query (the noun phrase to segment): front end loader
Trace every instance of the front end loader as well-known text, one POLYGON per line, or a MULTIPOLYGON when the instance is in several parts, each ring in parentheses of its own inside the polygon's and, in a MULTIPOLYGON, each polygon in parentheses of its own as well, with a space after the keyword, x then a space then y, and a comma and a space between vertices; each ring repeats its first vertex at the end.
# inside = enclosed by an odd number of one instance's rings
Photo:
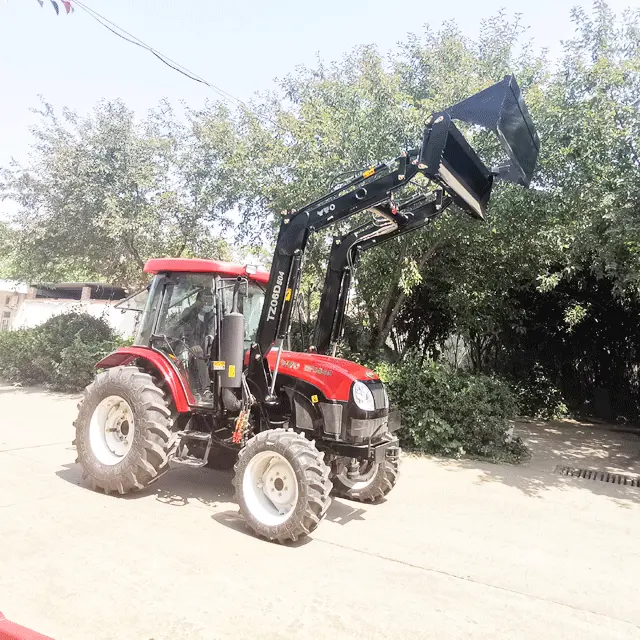
MULTIPOLYGON (((453 202, 473 217, 483 218, 495 177, 529 184, 540 144, 514 78, 510 77, 430 119, 418 147, 403 152, 397 159, 368 168, 351 180, 296 211, 283 214, 269 274, 243 265, 198 259, 152 259, 144 269, 152 276, 133 346, 118 349, 96 365, 101 371, 87 389, 75 424, 78 459, 92 487, 120 495, 146 488, 173 465, 198 467, 231 459, 235 462, 234 484, 239 508, 248 526, 258 535, 281 543, 312 533, 325 516, 333 493, 355 500, 375 502, 385 497, 396 483, 400 450, 395 432, 399 426, 398 415, 391 411, 384 384, 373 371, 355 363, 319 353, 300 353, 284 350, 309 236, 363 211, 375 209, 384 230, 409 228, 453 202), (505 150, 508 162, 495 170, 486 167, 453 122, 454 117, 495 131, 505 150), (394 196, 420 174, 437 186, 436 205, 418 201, 398 207, 394 196)), ((331 339, 334 317, 322 325, 331 339)))

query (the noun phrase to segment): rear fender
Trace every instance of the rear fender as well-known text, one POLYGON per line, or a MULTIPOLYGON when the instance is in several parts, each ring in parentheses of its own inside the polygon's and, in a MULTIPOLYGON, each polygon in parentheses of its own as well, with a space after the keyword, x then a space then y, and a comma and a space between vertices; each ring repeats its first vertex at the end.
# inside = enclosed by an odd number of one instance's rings
POLYGON ((180 413, 187 413, 191 411, 191 405, 196 405, 191 389, 177 369, 164 354, 150 348, 134 346, 130 347, 122 347, 107 356, 95 365, 97 369, 105 369, 128 365, 137 360, 144 360, 157 370, 164 379, 173 397, 176 409, 180 413))

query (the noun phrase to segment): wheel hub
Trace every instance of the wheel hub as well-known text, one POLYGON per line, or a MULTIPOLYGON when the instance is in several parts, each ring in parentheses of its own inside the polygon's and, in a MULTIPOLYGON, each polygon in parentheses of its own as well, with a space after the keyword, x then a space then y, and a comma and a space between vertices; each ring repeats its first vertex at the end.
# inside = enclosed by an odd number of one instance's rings
POLYGON ((245 495, 249 506, 256 517, 265 524, 277 524, 285 521, 293 512, 298 502, 298 484, 296 476, 291 465, 283 455, 269 450, 258 454, 251 460, 246 470, 243 482, 245 495))
POLYGON ((133 443, 135 429, 133 412, 127 401, 119 396, 109 396, 101 401, 94 410, 90 423, 90 443, 94 453, 101 463, 108 465, 114 465, 121 461, 129 452, 133 443))
POLYGON ((374 482, 378 469, 379 465, 369 460, 360 461, 352 458, 349 462, 343 465, 337 475, 341 482, 351 489, 361 490, 374 482))
POLYGON ((291 507, 291 503, 297 492, 292 471, 289 464, 283 459, 276 460, 272 459, 269 466, 262 476, 262 490, 267 497, 281 514, 285 513, 291 507))

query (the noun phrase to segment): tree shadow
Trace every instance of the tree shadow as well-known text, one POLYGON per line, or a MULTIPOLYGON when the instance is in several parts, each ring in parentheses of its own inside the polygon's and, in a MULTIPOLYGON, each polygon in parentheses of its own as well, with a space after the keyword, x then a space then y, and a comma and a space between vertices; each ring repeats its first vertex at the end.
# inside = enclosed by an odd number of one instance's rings
POLYGON ((540 421, 519 422, 515 430, 531 451, 531 459, 522 465, 498 464, 476 460, 434 460, 450 470, 463 469, 475 470, 480 472, 476 483, 499 482, 515 488, 532 497, 542 497, 551 490, 583 490, 612 499, 619 507, 628 508, 635 504, 640 504, 640 488, 593 479, 585 479, 560 473, 562 467, 600 471, 640 479, 640 435, 628 431, 612 430, 611 426, 570 421, 545 422, 540 421))

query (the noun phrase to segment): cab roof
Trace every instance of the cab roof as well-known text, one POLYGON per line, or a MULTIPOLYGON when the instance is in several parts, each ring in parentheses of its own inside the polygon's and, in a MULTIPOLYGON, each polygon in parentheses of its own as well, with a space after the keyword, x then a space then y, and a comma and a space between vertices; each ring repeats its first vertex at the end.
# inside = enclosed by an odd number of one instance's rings
POLYGON ((247 266, 234 263, 213 260, 192 258, 154 258, 147 261, 144 268, 144 273, 154 274, 172 272, 203 273, 208 273, 231 277, 247 277, 248 279, 261 284, 267 284, 269 279, 269 272, 258 270, 254 273, 247 273, 247 266))

